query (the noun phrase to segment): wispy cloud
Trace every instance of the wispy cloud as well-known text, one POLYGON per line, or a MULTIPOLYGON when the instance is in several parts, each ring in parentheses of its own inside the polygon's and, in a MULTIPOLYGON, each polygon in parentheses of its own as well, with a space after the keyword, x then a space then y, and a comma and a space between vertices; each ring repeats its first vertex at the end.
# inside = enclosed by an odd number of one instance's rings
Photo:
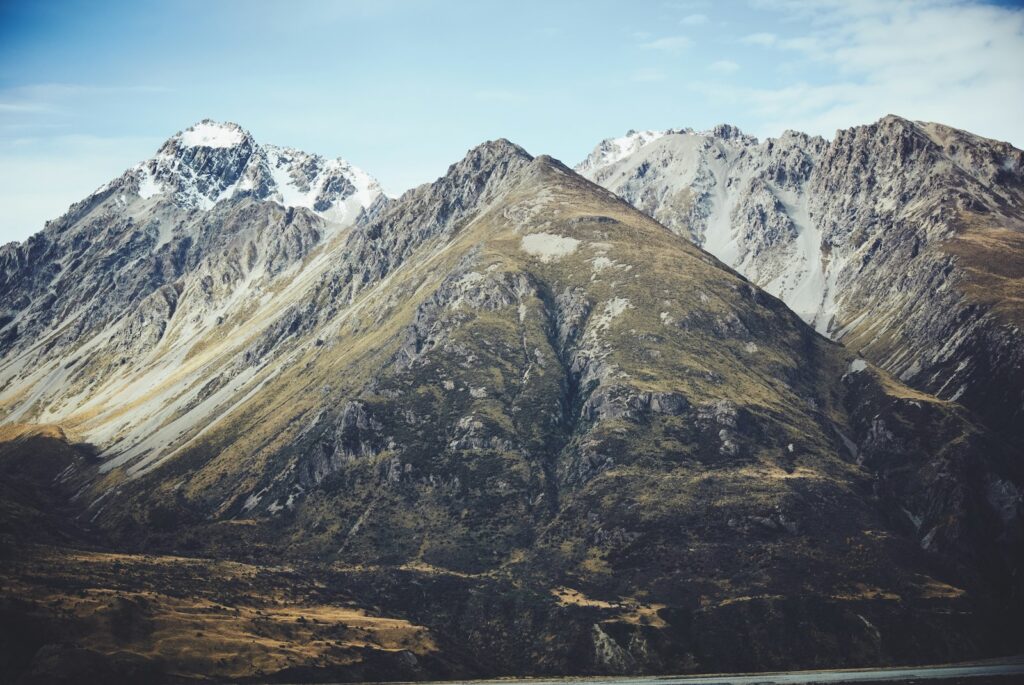
POLYGON ((693 13, 695 14, 690 14, 682 18, 679 23, 685 26, 696 26, 706 24, 709 20, 707 15, 699 13, 693 13))
POLYGON ((790 0, 758 0, 758 6, 778 12, 804 31, 787 36, 770 33, 751 34, 739 39, 743 43, 796 54, 802 60, 789 76, 791 82, 776 88, 741 87, 724 84, 703 84, 698 87, 710 97, 744 110, 763 121, 767 134, 793 127, 829 136, 838 128, 871 121, 889 112, 917 119, 934 120, 1024 144, 1020 115, 1024 104, 1024 11, 997 6, 939 0, 909 0, 896 4, 874 0, 849 4, 830 0, 807 4, 790 0))
POLYGON ((710 64, 708 68, 711 71, 716 73, 725 74, 736 72, 741 67, 736 62, 729 60, 719 60, 710 64))
POLYGON ((24 94, 28 96, 51 99, 91 94, 142 93, 171 92, 169 88, 163 86, 147 84, 115 85, 52 82, 29 84, 13 87, 10 91, 24 94))
POLYGON ((639 44, 642 49, 669 52, 677 52, 690 46, 692 42, 688 37, 679 35, 660 38, 639 44))
MULTIPOLYGON (((75 114, 79 103, 90 98, 137 94, 147 96, 158 93, 173 92, 169 88, 153 85, 112 85, 53 83, 34 83, 0 89, 0 115, 8 115, 12 116, 34 114, 63 115, 75 114)), ((40 125, 44 123, 36 120, 32 122, 40 125)))
POLYGON ((50 107, 42 103, 34 102, 0 102, 0 113, 37 113, 41 112, 52 111, 50 107))
POLYGON ((778 38, 775 34, 766 32, 759 32, 747 35, 741 38, 739 42, 750 45, 758 45, 766 47, 772 46, 777 42, 778 38))

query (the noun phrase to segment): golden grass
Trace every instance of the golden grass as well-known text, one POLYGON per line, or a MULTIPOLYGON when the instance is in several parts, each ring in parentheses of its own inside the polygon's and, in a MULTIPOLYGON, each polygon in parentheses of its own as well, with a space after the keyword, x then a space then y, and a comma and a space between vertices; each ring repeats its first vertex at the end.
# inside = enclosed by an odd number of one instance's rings
POLYGON ((901 600, 900 594, 877 587, 872 586, 859 582, 852 585, 851 587, 832 595, 833 599, 844 601, 875 600, 884 600, 897 601, 901 600))
POLYGON ((557 587, 550 590, 561 606, 574 606, 593 607, 605 609, 619 608, 621 604, 589 598, 581 592, 572 588, 566 587, 557 587))
POLYGON ((618 612, 614 616, 602 620, 603 623, 621 622, 636 625, 644 625, 659 628, 664 628, 669 625, 659 616, 658 611, 664 609, 667 605, 657 603, 645 604, 639 602, 632 598, 626 598, 613 602, 588 597, 578 590, 565 586, 552 588, 551 592, 561 606, 565 606, 593 608, 618 612))
POLYGON ((376 615, 358 606, 316 602, 297 593, 286 578, 273 579, 273 573, 291 573, 289 568, 258 567, 240 563, 176 557, 43 549, 31 561, 42 564, 39 575, 0 576, 4 594, 35 603, 58 618, 68 634, 79 645, 110 656, 122 651, 160 659, 173 666, 173 673, 185 677, 244 678, 297 666, 342 665, 363 661, 366 650, 381 652, 407 651, 421 656, 439 649, 427 629, 398 618, 376 615), (194 573, 194 589, 178 585, 194 573), (216 577, 218 588, 199 581, 202 577, 216 577))
POLYGON ((960 588, 928 576, 918 576, 919 582, 916 584, 919 589, 921 598, 932 599, 950 599, 959 598, 965 596, 966 592, 960 588))
POLYGON ((948 253, 957 256, 966 272, 966 277, 961 287, 972 300, 990 306, 994 312, 1005 320, 1017 326, 1024 326, 1024 231, 1008 228, 989 218, 963 212, 960 220, 965 229, 943 244, 942 249, 948 253))
POLYGON ((67 442, 71 441, 62 425, 53 424, 11 423, 9 424, 0 424, 0 443, 35 437, 44 437, 67 442))

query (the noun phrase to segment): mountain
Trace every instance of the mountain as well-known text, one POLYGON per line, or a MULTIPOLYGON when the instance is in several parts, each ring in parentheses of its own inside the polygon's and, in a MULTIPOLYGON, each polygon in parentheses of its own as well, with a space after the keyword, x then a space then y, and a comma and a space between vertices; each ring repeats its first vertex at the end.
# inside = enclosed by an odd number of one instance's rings
MULTIPOLYGON (((143 408, 125 417, 127 395, 141 396, 173 378, 180 389, 213 372, 216 363, 200 353, 202 336, 218 338, 225 329, 239 330, 232 322, 259 327, 267 289, 309 276, 305 270, 316 253, 350 227, 359 213, 383 196, 371 177, 341 160, 330 160, 289 149, 258 145, 250 134, 236 125, 204 121, 169 139, 154 156, 107 184, 26 242, 0 247, 0 354, 0 404, 10 421, 45 423, 68 416, 70 410, 92 415, 97 428, 88 432, 90 439, 118 451, 118 435, 134 440, 147 430, 138 424, 155 419, 143 408)), ((169 407, 164 398, 153 398, 151 406, 169 407)))
POLYGON ((325 218, 339 221, 354 217, 362 207, 368 206, 381 191, 379 184, 364 172, 339 158, 331 160, 290 148, 257 144, 250 133, 235 124, 204 120, 167 140, 155 156, 130 170, 112 185, 122 188, 130 188, 144 200, 159 195, 167 197, 179 206, 209 209, 220 200, 246 195, 258 199, 269 199, 288 207, 306 207, 325 218))
POLYGON ((916 388, 963 404, 1017 445, 1024 437, 1024 348, 1019 344, 1024 312, 1024 151, 940 124, 914 122, 890 115, 875 124, 839 131, 831 142, 792 131, 762 142, 726 124, 702 133, 687 129, 636 133, 602 142, 577 170, 689 239, 788 304, 805 321, 916 388))
MULTIPOLYGON (((5 496, 0 575, 19 594, 0 603, 4 623, 26 628, 0 639, 4 677, 43 682, 94 676, 147 682, 188 677, 294 682, 574 674, 715 672, 956 660, 1019 652, 1023 465, 1013 449, 957 403, 911 389, 882 369, 819 334, 784 304, 672 230, 553 159, 497 139, 474 148, 439 179, 392 199, 378 195, 351 223, 334 224, 306 207, 287 208, 243 185, 207 208, 189 205, 192 191, 144 199, 128 190, 102 191, 31 239, 8 264, 2 292, 25 298, 0 362, 4 422, 0 450, 5 496), (76 275, 60 289, 49 285, 67 270, 76 275), (160 229, 170 222, 171 241, 160 245, 160 229)), ((207 198, 244 179, 230 147, 211 147, 222 182, 202 183, 207 198)))

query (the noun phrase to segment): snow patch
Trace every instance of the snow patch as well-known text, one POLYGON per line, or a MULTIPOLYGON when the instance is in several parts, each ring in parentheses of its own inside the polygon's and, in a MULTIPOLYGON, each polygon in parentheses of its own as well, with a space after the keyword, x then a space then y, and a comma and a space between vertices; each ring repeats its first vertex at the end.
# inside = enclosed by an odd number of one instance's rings
POLYGON ((576 251, 580 241, 574 238, 543 232, 531 234, 523 237, 521 243, 521 249, 530 255, 538 257, 543 262, 555 261, 576 251))
POLYGON ((191 147, 224 148, 233 147, 241 143, 243 139, 242 131, 235 127, 208 121, 199 123, 182 133, 180 140, 183 145, 191 147))
POLYGON ((867 361, 858 358, 851 361, 848 369, 848 373, 858 373, 865 370, 867 367, 867 361))
POLYGON ((381 192, 379 184, 364 171, 339 158, 327 160, 317 155, 312 155, 292 148, 264 145, 263 148, 276 192, 272 197, 287 207, 304 207, 312 210, 328 219, 339 223, 356 216, 362 208, 368 207, 381 192), (339 176, 351 184, 351 191, 341 196, 329 189, 339 176), (330 200, 330 207, 317 209, 318 203, 324 200, 330 200), (313 173, 307 172, 312 167, 313 173))
POLYGON ((138 196, 143 199, 148 199, 153 196, 163 192, 163 188, 161 184, 157 182, 152 173, 149 169, 142 167, 140 170, 141 177, 139 183, 138 196))
POLYGON ((655 140, 666 135, 670 131, 653 131, 649 130, 639 131, 631 130, 624 136, 603 141, 580 167, 586 170, 597 169, 612 165, 628 157, 655 140))

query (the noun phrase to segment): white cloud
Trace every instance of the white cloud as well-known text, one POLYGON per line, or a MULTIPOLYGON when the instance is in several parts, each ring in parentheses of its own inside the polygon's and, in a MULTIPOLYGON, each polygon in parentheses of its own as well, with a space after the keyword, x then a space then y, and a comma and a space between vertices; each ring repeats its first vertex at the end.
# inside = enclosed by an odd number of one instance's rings
POLYGON ((892 112, 913 119, 937 121, 1024 146, 1024 51, 1024 11, 991 5, 941 0, 910 0, 898 3, 870 1, 849 3, 827 0, 811 3, 788 0, 760 0, 760 7, 780 12, 786 25, 806 29, 787 36, 765 33, 745 36, 741 42, 787 52, 801 58, 795 69, 786 70, 791 82, 776 88, 736 87, 720 84, 700 84, 706 94, 745 111, 763 122, 761 134, 775 134, 788 127, 830 136, 839 128, 866 123, 892 112))
POLYGON ((711 71, 722 74, 735 72, 740 68, 739 64, 730 60, 719 60, 710 64, 708 68, 711 71))
POLYGON ((825 56, 826 46, 820 38, 813 36, 802 36, 802 37, 782 39, 777 42, 779 49, 801 52, 809 56, 821 58, 825 56))
POLYGON ((756 33, 750 34, 741 38, 740 41, 745 44, 756 45, 767 47, 773 46, 777 42, 778 38, 774 33, 760 32, 756 33))
POLYGON ((41 103, 35 102, 0 102, 0 113, 13 113, 17 114, 26 113, 36 113, 52 111, 50 107, 41 103))
POLYGON ((642 43, 640 47, 646 50, 654 50, 668 52, 677 52, 690 46, 691 42, 689 38, 685 36, 669 36, 642 43))
POLYGON ((707 15, 699 13, 695 13, 683 17, 680 21, 680 25, 691 26, 695 26, 704 24, 708 22, 708 18, 707 15))
POLYGON ((58 113, 75 110, 75 104, 88 97, 100 97, 129 94, 139 94, 170 93, 170 89, 161 86, 145 85, 111 86, 84 84, 52 83, 38 83, 6 88, 0 91, 0 96, 3 100, 0 104, 0 113, 14 114, 21 113, 58 113))

